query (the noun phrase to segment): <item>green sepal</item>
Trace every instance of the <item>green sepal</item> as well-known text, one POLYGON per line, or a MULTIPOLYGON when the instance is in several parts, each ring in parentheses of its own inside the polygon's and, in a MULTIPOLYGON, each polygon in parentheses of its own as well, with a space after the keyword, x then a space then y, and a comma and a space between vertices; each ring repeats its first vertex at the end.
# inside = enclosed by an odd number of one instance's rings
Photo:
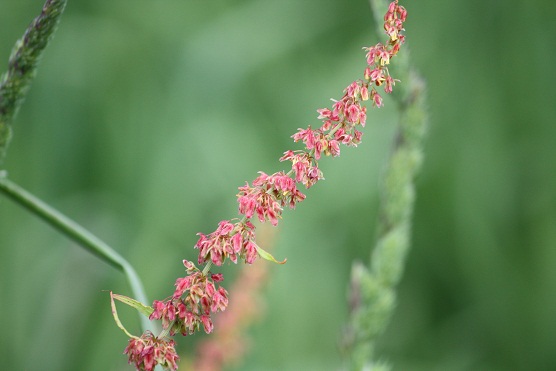
POLYGON ((287 258, 280 262, 281 261, 278 261, 269 253, 255 244, 256 249, 258 253, 262 258, 266 260, 271 261, 278 264, 285 264, 287 260, 287 258))

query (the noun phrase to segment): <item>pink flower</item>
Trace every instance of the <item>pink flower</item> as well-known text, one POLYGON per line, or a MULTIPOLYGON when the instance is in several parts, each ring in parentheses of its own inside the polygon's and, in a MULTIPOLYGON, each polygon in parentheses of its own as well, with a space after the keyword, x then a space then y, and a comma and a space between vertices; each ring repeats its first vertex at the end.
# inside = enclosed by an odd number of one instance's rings
MULTIPOLYGON (((165 301, 156 301, 152 304, 154 310, 149 319, 162 319, 162 324, 164 329, 170 328, 170 334, 172 335, 179 332, 185 335, 191 334, 199 330, 201 324, 205 330, 212 330, 210 316, 211 313, 219 312, 225 310, 228 304, 228 295, 226 290, 222 286, 216 287, 215 283, 223 281, 223 277, 222 273, 205 275, 188 261, 185 265, 188 267, 188 276, 176 279, 177 285, 181 287, 174 294, 171 298, 165 301), (182 282, 188 282, 188 285, 182 285, 182 282)), ((237 229, 239 233, 249 236, 250 231, 250 226, 245 224, 241 224, 237 229)), ((221 226, 226 226, 229 234, 229 226, 225 223, 221 223, 221 226)), ((216 232, 210 235, 217 235, 216 232)), ((221 233, 223 229, 217 231, 221 233)))
POLYGON ((362 107, 360 111, 359 118, 359 122, 363 128, 366 124, 366 117, 367 119, 366 111, 367 113, 366 107, 362 107))
MULTIPOLYGON (((239 208, 239 213, 245 215, 248 219, 252 214, 252 209, 257 215, 258 219, 262 222, 269 220, 273 225, 277 225, 284 206, 287 205, 294 209, 296 203, 303 200, 304 196, 297 190, 294 180, 282 172, 276 173, 269 175, 263 172, 259 172, 260 175, 254 180, 251 188, 247 185, 239 188, 238 198, 239 208)), ((319 152, 322 145, 319 140, 315 147, 315 151, 319 152)))
POLYGON ((162 317, 165 306, 163 302, 155 300, 153 303, 153 307, 154 311, 153 312, 149 317, 150 320, 156 319, 160 319, 162 317))
POLYGON ((356 82, 354 82, 350 84, 344 91, 348 97, 352 98, 356 98, 359 93, 360 89, 360 87, 358 83, 356 82))
MULTIPOLYGON (((385 93, 391 93, 396 80, 390 76, 387 66, 405 40, 403 24, 408 13, 396 0, 389 5, 383 25, 389 40, 386 44, 379 43, 366 49, 367 66, 364 71, 364 80, 356 80, 347 86, 341 100, 333 100, 332 107, 318 109, 318 119, 323 121, 318 130, 300 128, 292 137, 295 142, 303 142, 306 149, 298 151, 287 150, 279 161, 291 161, 291 171, 268 174, 261 171, 254 181, 238 188, 237 200, 239 213, 246 216, 240 221, 221 220, 214 232, 207 234, 199 233, 195 248, 199 250, 198 264, 210 263, 220 267, 228 257, 234 264, 241 258, 249 265, 257 259, 260 250, 255 241, 255 228, 251 221, 255 214, 261 222, 269 221, 275 227, 285 207, 295 208, 306 196, 297 189, 300 183, 308 189, 324 177, 317 164, 322 155, 335 157, 340 155, 340 144, 356 146, 361 142, 362 132, 358 130, 357 125, 366 126, 367 108, 362 106, 362 102, 370 100, 375 107, 383 106, 382 98, 375 88, 384 84, 385 93)), ((223 281, 223 275, 209 272, 207 266, 203 272, 191 261, 183 260, 187 275, 176 279, 173 296, 163 301, 154 300, 150 320, 162 320, 162 326, 172 335, 178 332, 184 335, 190 335, 202 328, 207 334, 213 331, 212 314, 226 310, 228 303, 228 293, 219 283, 223 281)), ((140 371, 152 371, 157 364, 169 370, 176 370, 178 357, 174 348, 174 342, 158 338, 147 332, 139 338, 131 338, 125 350, 130 362, 140 371)))
POLYGON ((333 115, 332 111, 326 108, 322 109, 317 110, 318 114, 319 113, 318 119, 322 119, 326 118, 330 119, 333 115))
POLYGON ((375 91, 377 90, 373 90, 371 94, 371 99, 372 99, 375 106, 379 108, 383 106, 383 102, 381 96, 375 91))
POLYGON ((173 295, 174 298, 180 297, 191 285, 191 280, 189 276, 188 277, 180 278, 177 279, 175 284, 176 288, 176 289, 173 295))
POLYGON ((385 85, 384 89, 386 93, 391 93, 396 80, 394 80, 391 76, 387 76, 385 80, 385 85))
MULTIPOLYGON (((365 80, 370 81, 370 79, 371 69, 368 67, 367 66, 364 72, 364 76, 365 80)), ((369 64, 371 64, 370 62, 369 64)))
POLYGON ((338 141, 334 140, 332 140, 328 142, 328 152, 334 157, 339 156, 340 154, 340 150, 338 141))
POLYGON ((296 155, 292 150, 289 150, 283 153, 285 154, 281 157, 280 157, 279 161, 283 161, 295 159, 296 155))
POLYGON ((380 68, 375 68, 377 69, 372 70, 370 76, 370 80, 376 84, 378 86, 380 86, 383 82, 385 78, 383 72, 384 71, 380 68))
POLYGON ((361 98, 364 102, 365 101, 369 99, 369 94, 368 87, 367 85, 363 85, 361 88, 361 98))
MULTIPOLYGON (((366 48, 364 48, 368 51, 366 55, 368 65, 374 65, 377 59, 380 52, 380 49, 382 45, 380 43, 375 46, 366 48)), ((364 77, 368 79, 366 76, 364 77)))
POLYGON ((306 129, 298 129, 298 132, 291 137, 294 139, 294 142, 303 141, 306 146, 306 148, 310 150, 314 148, 315 140, 315 135, 313 131, 310 126, 306 129))
POLYGON ((210 316, 206 315, 202 315, 201 317, 201 321, 202 321, 204 327, 204 331, 208 334, 210 334, 213 330, 213 325, 210 316))
POLYGON ((339 100, 341 101, 335 101, 334 105, 333 106, 333 112, 337 115, 344 112, 344 108, 345 104, 343 100, 339 100))
POLYGON ((357 104, 350 104, 346 111, 348 121, 355 124, 359 121, 360 110, 360 106, 357 104))
POLYGON ((139 338, 131 338, 123 353, 128 355, 128 363, 131 364, 133 363, 138 371, 153 371, 156 365, 160 365, 165 369, 175 371, 178 367, 176 362, 180 360, 175 351, 175 344, 173 340, 160 339, 154 336, 151 332, 147 331, 139 338))
MULTIPOLYGON (((254 238, 254 234, 248 231, 255 228, 251 223, 247 222, 244 223, 240 222, 233 224, 226 220, 220 222, 216 231, 208 235, 199 233, 200 237, 195 246, 199 251, 198 262, 202 264, 210 260, 214 264, 218 266, 222 265, 226 258, 228 258, 236 264, 239 257, 244 255, 243 247, 249 238, 254 238)), ((270 195, 260 195, 260 189, 247 186, 238 188, 242 191, 238 194, 239 212, 243 213, 247 216, 252 216, 254 212, 260 214, 262 209, 258 199, 260 196, 264 199, 272 198, 270 195)), ((259 217, 264 219, 265 214, 259 217)), ((276 206, 280 209, 280 204, 276 206)), ((181 280, 179 284, 184 284, 181 280)))
POLYGON ((256 249, 256 245, 254 242, 250 241, 249 241, 246 246, 246 263, 251 264, 253 263, 258 255, 258 253, 256 249))

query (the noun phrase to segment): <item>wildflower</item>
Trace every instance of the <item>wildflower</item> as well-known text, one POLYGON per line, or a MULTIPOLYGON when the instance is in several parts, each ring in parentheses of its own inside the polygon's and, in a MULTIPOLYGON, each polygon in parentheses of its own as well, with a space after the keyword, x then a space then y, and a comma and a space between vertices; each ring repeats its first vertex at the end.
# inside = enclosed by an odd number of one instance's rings
POLYGON ((371 95, 371 99, 373 100, 373 104, 378 108, 382 107, 383 105, 382 97, 374 90, 373 91, 371 95))
POLYGON ((394 79, 390 76, 387 76, 385 80, 385 85, 384 89, 386 93, 391 93, 394 85, 395 85, 395 81, 400 81, 394 79))
MULTIPOLYGON (((277 172, 269 175, 261 171, 256 179, 238 188, 238 212, 245 217, 239 221, 222 220, 215 231, 207 235, 198 232, 199 237, 194 247, 199 250, 198 263, 207 265, 202 272, 192 261, 183 260, 187 275, 176 279, 174 293, 170 298, 163 301, 154 300, 149 320, 161 320, 165 333, 188 335, 202 329, 208 334, 215 328, 210 314, 225 311, 228 305, 228 293, 219 283, 223 281, 223 275, 209 272, 211 264, 221 266, 228 257, 234 264, 240 259, 251 265, 259 256, 282 264, 258 246, 255 241, 255 228, 251 221, 255 214, 261 222, 269 221, 276 226, 284 208, 295 208, 297 204, 305 199, 305 195, 298 190, 298 183, 309 188, 324 178, 317 161, 323 156, 340 156, 340 145, 357 146, 361 141, 363 133, 358 129, 358 125, 365 127, 367 116, 367 108, 362 106, 362 101, 370 100, 374 106, 381 107, 384 101, 375 88, 384 85, 385 93, 391 93, 396 81, 389 73, 387 66, 405 41, 403 24, 408 12, 395 0, 389 6, 384 19, 384 29, 389 39, 385 45, 381 43, 365 48, 367 65, 364 71, 364 80, 356 80, 347 86, 341 100, 333 100, 332 107, 318 109, 318 119, 323 122, 319 129, 301 128, 292 136, 294 142, 302 142, 305 146, 304 150, 284 152, 279 161, 291 161, 291 170, 287 172, 277 172)), ((149 331, 138 338, 132 336, 125 351, 129 358, 129 363, 134 363, 138 371, 152 371, 157 364, 172 371, 176 370, 178 357, 175 352, 174 342, 153 336, 149 331)))
MULTIPOLYGON (((189 276, 177 278, 175 285, 176 289, 171 298, 165 302, 155 300, 153 303, 153 312, 148 319, 161 319, 163 328, 168 329, 171 335, 179 332, 183 335, 191 334, 198 330, 201 325, 208 334, 212 330, 210 314, 226 310, 228 303, 228 293, 222 286, 216 287, 215 283, 223 281, 223 274, 214 274, 206 275, 197 268, 190 262, 184 259, 184 265, 187 269, 189 276)), ((229 230, 230 226, 222 222, 220 232, 229 230)))
POLYGON ((150 331, 146 331, 140 338, 134 337, 129 340, 128 344, 123 353, 128 355, 128 363, 131 364, 133 363, 138 371, 153 371, 156 365, 160 365, 165 369, 174 371, 178 369, 177 362, 179 358, 175 350, 175 341, 155 337, 150 331))

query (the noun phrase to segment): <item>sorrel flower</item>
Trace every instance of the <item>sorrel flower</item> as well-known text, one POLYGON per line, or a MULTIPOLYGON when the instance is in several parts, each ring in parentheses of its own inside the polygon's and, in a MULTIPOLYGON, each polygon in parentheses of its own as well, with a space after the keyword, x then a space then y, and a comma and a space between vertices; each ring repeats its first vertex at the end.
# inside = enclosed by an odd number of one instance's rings
POLYGON ((175 342, 171 340, 160 339, 156 337, 148 330, 140 338, 134 337, 129 340, 128 344, 123 353, 128 355, 128 363, 131 364, 133 363, 138 371, 152 371, 157 364, 166 369, 174 371, 178 369, 177 362, 179 359, 175 351, 175 342))
MULTIPOLYGON (((225 220, 220 222, 216 231, 208 235, 197 233, 200 237, 194 247, 199 250, 198 263, 203 264, 209 261, 218 266, 222 264, 228 256, 232 262, 237 263, 238 257, 250 264, 256 259, 257 251, 255 241, 254 225, 250 221, 240 222, 233 224, 229 220, 225 220)), ((246 197, 244 200, 244 209, 252 215, 256 208, 259 210, 263 208, 256 206, 256 200, 246 197)))
MULTIPOLYGON (((243 264, 238 275, 230 288, 230 296, 234 298, 224 313, 220 313, 215 319, 214 325, 219 330, 198 344, 196 348, 196 355, 191 369, 197 371, 217 371, 232 367, 238 369, 240 362, 250 347, 251 343, 246 333, 247 328, 261 319, 264 311, 264 301, 261 295, 261 290, 267 281, 269 269, 268 264, 257 264, 250 266, 243 264)), ((272 247, 276 230, 268 225, 260 225, 258 232, 259 241, 266 246, 272 247)))
POLYGON ((162 325, 164 330, 169 329, 170 336, 178 332, 185 336, 193 333, 199 330, 201 326, 207 334, 213 331, 212 321, 209 314, 225 310, 228 304, 228 293, 221 285, 217 288, 215 284, 223 280, 223 274, 204 274, 191 262, 184 259, 183 263, 186 268, 188 275, 185 277, 177 279, 175 285, 176 288, 172 297, 165 301, 154 300, 153 305, 154 310, 148 319, 155 320, 162 319, 162 325))
MULTIPOLYGON (((207 235, 199 233, 199 238, 194 247, 199 250, 198 264, 207 264, 201 272, 191 261, 183 260, 188 275, 176 279, 174 294, 168 299, 162 301, 154 300, 152 308, 147 306, 150 320, 162 320, 163 333, 173 335, 178 332, 184 335, 192 334, 202 327, 207 334, 213 331, 212 313, 224 311, 228 304, 228 292, 216 284, 223 280, 222 274, 210 273, 211 265, 220 266, 229 258, 234 264, 240 259, 251 265, 258 256, 279 263, 268 253, 255 243, 255 227, 250 220, 255 216, 262 222, 269 221, 273 226, 277 225, 285 207, 293 208, 306 197, 298 188, 299 183, 308 189, 324 178, 318 164, 322 156, 340 156, 340 144, 355 147, 361 142, 362 133, 358 128, 366 126, 367 110, 361 103, 371 101, 373 106, 382 107, 383 100, 377 89, 382 86, 385 93, 391 93, 396 81, 389 73, 388 66, 405 40, 403 24, 408 12, 395 0, 389 6, 384 19, 384 29, 389 38, 387 45, 381 43, 365 48, 367 64, 363 74, 364 79, 354 81, 345 88, 341 100, 334 100, 331 108, 318 108, 318 119, 323 122, 317 130, 309 126, 305 129, 300 128, 292 137, 295 142, 303 142, 304 150, 287 150, 279 161, 291 161, 291 169, 287 172, 278 172, 269 175, 263 172, 251 183, 240 187, 237 196, 239 214, 244 216, 237 222, 222 220, 215 231, 207 235)), ((168 342, 158 338, 147 332, 140 338, 132 337, 126 350, 130 363, 134 363, 138 370, 152 370, 157 363, 174 371, 177 367, 173 341, 168 342)))

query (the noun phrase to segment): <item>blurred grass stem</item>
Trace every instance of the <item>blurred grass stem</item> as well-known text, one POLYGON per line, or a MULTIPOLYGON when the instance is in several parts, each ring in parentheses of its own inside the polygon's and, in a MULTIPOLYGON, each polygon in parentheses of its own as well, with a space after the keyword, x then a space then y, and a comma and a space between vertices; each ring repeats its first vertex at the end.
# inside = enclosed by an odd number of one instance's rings
MULTIPOLYGON (((77 223, 42 201, 7 178, 6 172, 0 172, 0 191, 18 204, 37 216, 99 258, 109 264, 121 271, 126 275, 135 299, 143 303, 148 303, 147 297, 140 279, 136 272, 129 262, 108 245, 90 232, 77 223)), ((142 327, 144 331, 149 330, 153 332, 152 323, 144 316, 140 315, 142 327)))
POLYGON ((43 52, 55 31, 68 0, 47 0, 42 9, 41 14, 34 19, 28 27, 21 39, 16 42, 9 59, 7 71, 0 78, 0 165, 4 159, 11 137, 11 124, 28 91, 30 84, 36 73, 36 68, 43 52))
MULTIPOLYGON (((400 114, 398 129, 393 141, 392 152, 383 177, 376 244, 372 252, 370 266, 360 263, 355 263, 352 269, 351 308, 351 318, 346 340, 348 350, 350 354, 349 368, 353 370, 386 370, 390 368, 388 364, 376 360, 375 348, 378 336, 383 333, 393 313, 396 302, 396 287, 402 276, 407 252, 410 247, 412 218, 415 195, 414 179, 420 168, 423 157, 423 140, 426 129, 427 115, 424 90, 425 86, 424 82, 410 67, 408 49, 404 48, 396 57, 396 76, 400 78, 401 84, 396 86, 397 94, 392 96, 397 101, 400 114)), ((382 16, 388 7, 388 2, 384 0, 370 0, 377 27, 377 34, 384 33, 382 16)))

